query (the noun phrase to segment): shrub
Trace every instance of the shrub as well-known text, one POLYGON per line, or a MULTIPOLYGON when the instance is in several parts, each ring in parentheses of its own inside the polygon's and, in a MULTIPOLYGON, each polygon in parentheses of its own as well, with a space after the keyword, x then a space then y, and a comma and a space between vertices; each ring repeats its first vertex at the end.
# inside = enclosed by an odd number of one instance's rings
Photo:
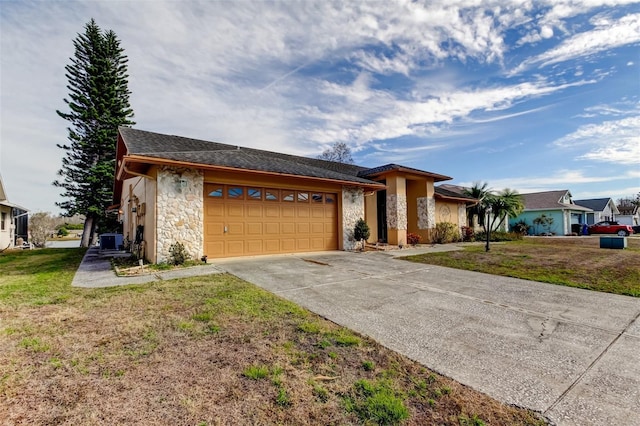
POLYGON ((460 229, 462 229, 462 237, 464 242, 471 242, 476 241, 476 238, 474 229, 470 227, 464 226, 460 229))
POLYGON ((62 227, 58 229, 57 234, 60 237, 65 237, 69 235, 69 234, 68 230, 64 227, 62 227))
POLYGON ((353 236, 356 241, 367 240, 370 236, 370 229, 366 222, 361 218, 355 224, 353 236))
POLYGON ((418 234, 411 233, 407 233, 407 243, 411 245, 414 245, 419 244, 421 240, 421 236, 418 234))
POLYGON ((519 234, 524 235, 528 234, 529 228, 531 227, 523 220, 521 220, 512 226, 512 231, 519 234))
POLYGON ((186 261, 190 259, 190 255, 186 250, 183 244, 178 241, 170 246, 169 250, 170 256, 170 263, 174 265, 183 265, 186 261))
POLYGON ((455 242, 459 241, 460 237, 458 227, 452 223, 446 222, 437 223, 432 238, 432 242, 438 244, 443 244, 455 242))

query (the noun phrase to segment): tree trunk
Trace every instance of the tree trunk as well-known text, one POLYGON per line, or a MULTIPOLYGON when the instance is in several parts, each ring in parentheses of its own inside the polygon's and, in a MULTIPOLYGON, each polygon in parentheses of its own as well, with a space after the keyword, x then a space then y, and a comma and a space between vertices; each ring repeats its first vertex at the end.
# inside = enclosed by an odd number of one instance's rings
POLYGON ((91 246, 96 245, 98 238, 98 220, 94 219, 91 233, 90 244, 93 245, 91 246))
POLYGON ((89 247, 93 232, 93 227, 94 220, 92 216, 88 215, 85 219, 83 230, 82 238, 80 243, 80 247, 89 247))

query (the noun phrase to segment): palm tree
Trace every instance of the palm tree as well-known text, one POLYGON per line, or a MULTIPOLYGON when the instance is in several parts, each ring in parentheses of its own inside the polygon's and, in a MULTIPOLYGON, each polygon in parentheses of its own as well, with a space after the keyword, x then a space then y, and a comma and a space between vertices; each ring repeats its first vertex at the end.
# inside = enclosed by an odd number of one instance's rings
POLYGON ((521 195, 515 190, 506 188, 497 195, 493 196, 490 204, 492 208, 493 218, 491 225, 492 230, 499 228, 508 217, 517 217, 524 209, 524 204, 521 195), (499 220, 498 224, 494 227, 496 220, 499 220))
POLYGON ((464 194, 478 200, 478 203, 467 208, 468 212, 468 223, 470 228, 473 228, 474 221, 474 217, 478 217, 478 223, 484 226, 484 218, 488 200, 491 196, 491 191, 488 187, 488 183, 474 182, 473 187, 464 189, 464 194))

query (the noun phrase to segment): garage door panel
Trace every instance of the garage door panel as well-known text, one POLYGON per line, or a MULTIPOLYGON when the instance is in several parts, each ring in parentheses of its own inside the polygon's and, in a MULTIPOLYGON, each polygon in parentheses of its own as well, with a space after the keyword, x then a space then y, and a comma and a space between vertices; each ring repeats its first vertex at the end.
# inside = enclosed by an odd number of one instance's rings
POLYGON ((208 203, 206 207, 206 217, 211 218, 219 218, 224 217, 224 205, 220 203, 208 203))
POLYGON ((291 252, 295 251, 296 248, 295 239, 291 238, 285 238, 281 239, 281 252, 291 252))
POLYGON ((229 222, 227 228, 227 233, 231 236, 243 236, 245 232, 245 224, 242 222, 229 222))
POLYGON ((219 236, 223 235, 224 231, 224 224, 221 222, 209 222, 206 226, 205 231, 205 235, 213 237, 214 236, 219 236))
POLYGON ((211 258, 224 256, 224 243, 221 241, 210 241, 206 243, 205 250, 205 254, 211 258))
POLYGON ((295 216, 295 205, 291 204, 292 205, 282 205, 281 208, 281 217, 284 218, 294 218, 295 216))
POLYGON ((296 230, 295 223, 293 222, 284 222, 282 223, 281 224, 281 233, 284 234, 295 234, 295 228, 296 230))
POLYGON ((259 204, 253 204, 251 205, 247 205, 246 208, 246 213, 247 217, 256 218, 262 218, 263 215, 262 210, 262 206, 259 204))
POLYGON ((234 218, 240 218, 244 217, 244 208, 243 204, 233 203, 228 203, 226 206, 226 210, 227 217, 234 218))
POLYGON ((264 223, 264 231, 266 235, 276 235, 280 234, 280 224, 278 223, 272 223, 266 222, 268 223, 264 223))
POLYGON ((258 196, 251 198, 247 187, 232 185, 205 184, 205 199, 205 245, 205 254, 211 258, 276 253, 286 253, 338 249, 337 204, 326 200, 337 200, 336 194, 319 193, 291 190, 270 190, 271 198, 265 198, 268 191, 263 188, 251 187, 258 196), (243 195, 236 198, 230 198, 230 188, 243 195))
POLYGON ((296 239, 296 249, 299 251, 307 251, 311 249, 310 240, 309 238, 300 238, 296 239))
POLYGON ((244 241, 232 240, 228 240, 226 244, 225 248, 227 252, 226 254, 229 256, 241 256, 245 254, 244 251, 244 241))
POLYGON ((311 238, 311 249, 314 250, 324 250, 325 248, 325 239, 322 237, 313 237, 315 238, 311 238))
POLYGON ((246 232, 247 236, 249 236, 253 237, 262 235, 263 224, 259 222, 258 223, 252 222, 254 223, 247 223, 246 226, 246 232))
POLYGON ((262 240, 249 240, 246 242, 246 246, 247 254, 261 254, 263 251, 263 247, 262 240))
POLYGON ((267 218, 279 218, 280 216, 280 206, 276 205, 268 205, 264 206, 264 216, 267 218))
POLYGON ((280 251, 280 240, 278 239, 266 239, 268 240, 264 240, 264 246, 263 246, 266 253, 279 253, 280 251))

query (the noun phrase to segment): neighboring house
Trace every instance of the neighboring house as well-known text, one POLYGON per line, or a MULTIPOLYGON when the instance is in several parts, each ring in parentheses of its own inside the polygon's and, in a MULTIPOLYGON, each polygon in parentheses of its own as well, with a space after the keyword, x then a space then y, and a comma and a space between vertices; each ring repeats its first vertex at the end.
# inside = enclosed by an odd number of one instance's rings
POLYGON ((467 211, 467 207, 477 204, 478 200, 469 196, 464 193, 464 188, 457 186, 444 184, 435 187, 436 208, 436 223, 447 222, 457 225, 460 229, 468 225, 467 211))
POLYGON ((143 241, 146 258, 155 263, 168 260, 170 245, 179 241, 195 259, 205 255, 209 258, 295 252, 353 249, 354 245, 352 234, 356 220, 364 218, 372 231, 369 241, 382 241, 393 245, 406 244, 407 232, 418 234, 428 241, 439 217, 460 224, 466 222, 466 211, 461 206, 465 201, 459 197, 435 192, 434 183, 451 179, 446 176, 393 164, 370 168, 181 137, 160 134, 123 127, 119 129, 117 148, 117 164, 114 199, 122 223, 125 241, 143 241))
MULTIPOLYGON (((466 195, 470 188, 451 184, 442 184, 436 187, 436 194, 440 191, 447 191, 451 193, 456 194, 466 200, 465 210, 469 207, 476 205, 478 200, 467 195, 466 195)), ((472 218, 467 215, 467 221, 462 226, 469 226, 471 221, 473 221, 471 228, 476 232, 484 231, 484 227, 479 220, 479 219, 476 215, 472 218)), ((507 220, 497 229, 497 220, 496 223, 496 229, 492 229, 492 230, 508 231, 508 221, 507 220)), ((493 221, 493 215, 489 214, 489 222, 493 221)))
POLYGON ((613 199, 609 198, 601 198, 597 199, 574 200, 575 204, 591 209, 594 212, 588 212, 586 218, 587 225, 591 225, 601 221, 612 221, 616 220, 616 216, 620 213, 613 199))
POLYGON ((28 210, 22 207, 8 201, 1 175, 0 178, 0 250, 14 247, 19 237, 26 241, 28 238, 28 210))
POLYGON ((640 226, 640 208, 636 204, 625 203, 617 206, 619 213, 616 218, 618 223, 632 226, 640 226))
POLYGON ((590 208, 577 205, 573 200, 569 190, 558 190, 524 194, 521 193, 524 205, 524 211, 516 217, 509 219, 509 225, 512 226, 519 222, 523 221, 530 226, 529 233, 533 234, 550 233, 558 235, 570 235, 572 231, 571 224, 586 224, 586 214, 593 212, 590 208), (552 218, 552 223, 546 227, 535 224, 536 219, 543 215, 548 218, 552 218))

